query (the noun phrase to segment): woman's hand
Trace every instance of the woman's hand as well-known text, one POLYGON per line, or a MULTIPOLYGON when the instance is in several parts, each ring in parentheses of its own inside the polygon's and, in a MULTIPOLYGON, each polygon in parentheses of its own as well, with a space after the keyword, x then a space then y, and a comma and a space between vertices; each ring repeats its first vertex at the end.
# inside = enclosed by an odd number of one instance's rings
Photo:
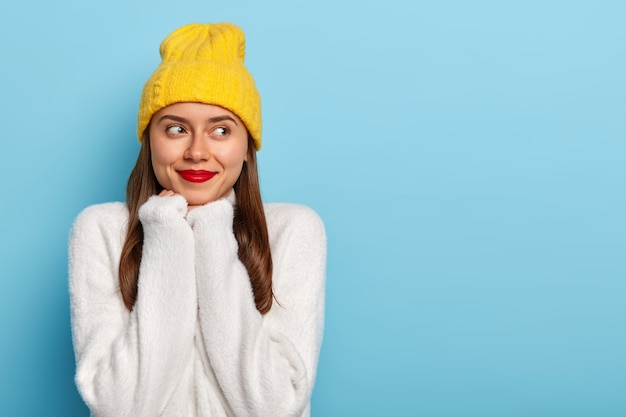
POLYGON ((139 210, 139 217, 144 227, 149 223, 156 221, 158 225, 178 218, 184 221, 188 211, 187 202, 182 195, 168 189, 164 189, 159 194, 149 197, 147 201, 143 203, 139 210))
POLYGON ((164 189, 157 195, 161 197, 172 196, 177 195, 177 193, 171 190, 165 189, 164 189))
MULTIPOLYGON (((167 189, 163 189, 158 195, 158 196, 163 197, 179 195, 181 195, 171 190, 167 189)), ((188 212, 195 208, 200 207, 200 205, 189 205, 188 204, 187 209, 188 212)))

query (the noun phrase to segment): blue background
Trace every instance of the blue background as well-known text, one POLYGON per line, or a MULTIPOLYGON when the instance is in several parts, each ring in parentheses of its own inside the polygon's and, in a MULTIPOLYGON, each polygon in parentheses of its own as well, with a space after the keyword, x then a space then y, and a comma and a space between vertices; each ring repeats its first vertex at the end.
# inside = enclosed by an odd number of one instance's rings
POLYGON ((0 414, 10 416, 87 416, 87 411, 75 389, 67 288, 67 235, 75 215, 88 204, 123 199, 125 183, 139 148, 135 135, 136 112, 142 85, 159 63, 158 44, 172 30, 189 22, 232 21, 244 28, 248 41, 247 63, 262 94, 264 110, 264 147, 259 155, 264 199, 309 204, 325 219, 329 241, 326 332, 313 401, 313 416, 626 416, 626 1, 327 1, 101 1, 60 0, 55 2, 4 2, 0 8, 0 122, 2 162, 0 330, 0 414))

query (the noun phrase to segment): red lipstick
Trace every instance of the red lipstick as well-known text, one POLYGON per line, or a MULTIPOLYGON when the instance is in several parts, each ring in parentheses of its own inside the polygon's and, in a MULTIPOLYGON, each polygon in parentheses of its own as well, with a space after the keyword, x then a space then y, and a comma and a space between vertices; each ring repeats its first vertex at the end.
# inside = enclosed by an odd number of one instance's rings
POLYGON ((182 171, 177 171, 182 178, 187 181, 196 183, 200 183, 208 181, 216 175, 216 172, 209 171, 203 170, 180 170, 182 171))

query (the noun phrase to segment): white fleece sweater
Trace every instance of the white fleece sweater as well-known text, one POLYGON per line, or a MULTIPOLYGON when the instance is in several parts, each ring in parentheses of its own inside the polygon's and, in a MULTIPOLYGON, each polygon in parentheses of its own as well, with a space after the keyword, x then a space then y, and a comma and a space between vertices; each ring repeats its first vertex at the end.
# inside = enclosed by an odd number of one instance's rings
POLYGON ((265 206, 273 263, 273 288, 276 298, 269 313, 262 316, 256 309, 247 271, 237 256, 237 243, 232 230, 234 192, 228 197, 188 212, 183 196, 152 197, 140 208, 139 215, 144 231, 143 253, 139 274, 137 301, 131 313, 124 306, 119 290, 118 266, 128 220, 128 212, 124 203, 108 203, 88 207, 76 219, 70 236, 70 288, 73 340, 77 363, 76 381, 81 395, 95 417, 213 416, 301 417, 310 415, 310 401, 322 338, 326 245, 323 223, 313 211, 303 206, 287 204, 269 204, 265 206))

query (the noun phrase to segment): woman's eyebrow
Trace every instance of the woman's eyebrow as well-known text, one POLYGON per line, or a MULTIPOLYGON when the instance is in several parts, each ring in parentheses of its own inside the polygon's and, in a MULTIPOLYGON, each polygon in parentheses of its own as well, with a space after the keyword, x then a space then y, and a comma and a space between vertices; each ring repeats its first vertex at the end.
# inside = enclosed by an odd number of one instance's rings
POLYGON ((160 123, 162 121, 166 119, 170 119, 171 120, 183 123, 188 123, 188 120, 182 117, 177 116, 173 115, 168 115, 166 114, 159 118, 158 122, 160 123))
POLYGON ((237 121, 235 119, 228 115, 224 115, 220 116, 216 116, 208 119, 208 122, 212 123, 229 120, 233 122, 236 125, 238 125, 237 121))
MULTIPOLYGON (((167 114, 159 118, 158 123, 166 119, 167 119, 182 123, 190 123, 186 118, 174 115, 167 114)), ((226 115, 216 116, 208 119, 207 121, 211 123, 219 122, 228 120, 233 122, 234 124, 238 126, 238 124, 236 120, 230 116, 226 115)))

